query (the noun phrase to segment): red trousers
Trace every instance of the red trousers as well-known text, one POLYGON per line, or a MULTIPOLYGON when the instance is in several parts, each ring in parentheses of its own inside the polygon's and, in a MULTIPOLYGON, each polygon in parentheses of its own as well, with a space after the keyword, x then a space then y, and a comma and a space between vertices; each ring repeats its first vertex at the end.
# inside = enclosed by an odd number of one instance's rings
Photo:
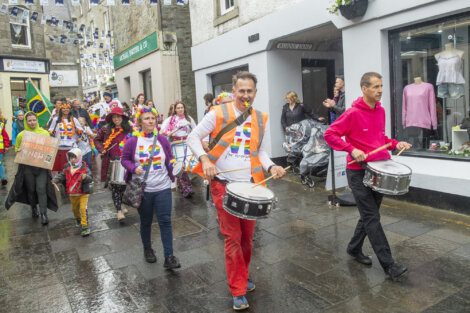
POLYGON ((219 226, 221 232, 225 238, 225 262, 228 285, 233 296, 240 296, 246 294, 249 271, 249 267, 252 253, 253 243, 253 239, 256 221, 242 219, 228 213, 223 208, 223 198, 226 192, 225 184, 215 180, 211 180, 211 192, 213 201, 217 210, 219 226))

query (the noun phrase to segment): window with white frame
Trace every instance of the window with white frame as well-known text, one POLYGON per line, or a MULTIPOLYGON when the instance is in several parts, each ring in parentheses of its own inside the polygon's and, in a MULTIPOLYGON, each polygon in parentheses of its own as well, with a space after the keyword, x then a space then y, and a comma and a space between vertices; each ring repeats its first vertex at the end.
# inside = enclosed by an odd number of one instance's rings
POLYGON ((219 0, 220 2, 220 15, 223 15, 231 11, 235 8, 235 0, 219 0))
POLYGON ((14 6, 9 8, 10 14, 10 22, 11 42, 13 47, 31 48, 30 22, 29 19, 29 10, 14 6))

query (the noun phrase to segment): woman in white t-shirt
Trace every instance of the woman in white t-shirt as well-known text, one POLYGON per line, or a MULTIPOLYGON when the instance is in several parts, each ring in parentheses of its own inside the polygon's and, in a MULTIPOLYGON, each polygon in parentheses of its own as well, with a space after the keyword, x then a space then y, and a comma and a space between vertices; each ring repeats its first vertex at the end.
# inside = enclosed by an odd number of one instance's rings
POLYGON ((67 103, 60 104, 58 115, 52 119, 48 130, 51 135, 52 136, 59 139, 59 147, 53 167, 51 171, 62 171, 67 161, 67 152, 71 149, 78 146, 79 136, 82 134, 83 130, 82 126, 76 118, 71 115, 71 106, 67 103))
POLYGON ((172 201, 171 184, 174 179, 172 172, 172 164, 173 158, 168 140, 163 136, 158 134, 156 126, 157 111, 153 108, 151 109, 143 108, 137 111, 136 116, 137 123, 141 127, 141 131, 132 133, 134 136, 129 138, 124 145, 121 162, 127 171, 126 180, 128 182, 135 176, 139 177, 143 179, 148 170, 143 199, 141 205, 138 210, 140 217, 140 232, 144 250, 144 256, 147 262, 152 263, 156 262, 156 257, 151 245, 151 230, 153 215, 156 214, 159 226, 165 257, 164 267, 170 269, 179 268, 180 264, 178 260, 173 254, 173 248, 172 225, 171 221, 172 201), (153 158, 150 157, 153 150, 153 158))
POLYGON ((189 197, 193 194, 191 181, 187 172, 186 171, 190 166, 195 164, 196 160, 193 158, 191 150, 187 147, 186 140, 189 134, 196 126, 195 122, 187 113, 186 107, 184 103, 179 101, 174 104, 174 109, 173 114, 166 119, 162 124, 161 129, 163 134, 168 137, 171 143, 172 151, 176 159, 178 166, 182 166, 183 173, 177 179, 178 188, 185 198, 189 197))

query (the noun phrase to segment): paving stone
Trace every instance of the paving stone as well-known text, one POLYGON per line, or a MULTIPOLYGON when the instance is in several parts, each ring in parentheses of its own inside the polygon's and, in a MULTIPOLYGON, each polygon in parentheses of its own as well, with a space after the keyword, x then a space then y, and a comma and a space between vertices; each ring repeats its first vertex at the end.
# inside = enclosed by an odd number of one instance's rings
POLYGON ((415 237, 421 235, 430 231, 433 229, 432 226, 429 226, 423 223, 416 222, 409 220, 403 220, 395 223, 389 224, 385 226, 384 225, 384 229, 400 234, 410 237, 415 237))
MULTIPOLYGON (((204 200, 204 191, 196 179, 195 184, 196 195, 191 199, 184 199, 177 193, 173 194, 174 250, 182 265, 181 269, 170 271, 163 269, 163 250, 156 218, 152 231, 153 247, 157 256, 157 262, 153 264, 145 263, 139 229, 140 218, 136 210, 131 209, 124 224, 118 223, 108 189, 90 196, 89 219, 94 230, 90 237, 82 238, 73 218, 69 204, 50 214, 50 225, 44 227, 30 216, 30 208, 17 204, 8 212, 0 211, 0 312, 75 312, 154 312, 158 313, 181 312, 231 312, 232 299, 226 280, 224 248, 224 239, 218 229, 215 207, 204 200)), ((405 209, 406 203, 386 205, 381 209, 382 223, 391 246, 394 258, 408 266, 410 274, 399 282, 391 282, 384 273, 367 239, 362 250, 373 257, 373 267, 366 267, 356 262, 346 252, 346 247, 354 231, 359 215, 356 207, 328 207, 326 201, 327 193, 320 188, 310 189, 295 183, 281 180, 269 185, 280 199, 280 205, 268 217, 257 222, 250 273, 256 284, 256 291, 247 295, 250 305, 250 312, 362 312, 392 312, 396 313, 425 312, 467 312, 470 299, 470 240, 470 230, 457 223, 453 213, 423 209, 405 209)), ((0 204, 6 195, 6 191, 0 190, 0 204)))

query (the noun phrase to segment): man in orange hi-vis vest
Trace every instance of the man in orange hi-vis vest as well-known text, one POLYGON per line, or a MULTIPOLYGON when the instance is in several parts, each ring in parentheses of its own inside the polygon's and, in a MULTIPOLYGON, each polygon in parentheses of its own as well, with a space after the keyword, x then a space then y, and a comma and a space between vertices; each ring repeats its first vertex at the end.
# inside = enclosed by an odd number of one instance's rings
POLYGON ((252 181, 259 182, 264 179, 264 170, 278 178, 284 176, 286 172, 283 168, 274 164, 268 156, 266 144, 264 140, 269 130, 266 126, 267 120, 267 114, 250 108, 256 96, 256 88, 257 80, 256 76, 244 70, 234 75, 232 89, 234 101, 215 106, 202 120, 187 138, 187 143, 200 162, 192 171, 210 181, 210 187, 213 201, 217 210, 220 231, 225 236, 225 259, 228 284, 233 297, 233 310, 245 310, 250 306, 245 296, 247 291, 253 291, 256 287, 249 277, 249 266, 252 252, 254 231, 256 222, 251 220, 242 219, 226 212, 223 208, 223 198, 226 192, 226 184, 233 181, 248 182, 252 181), (222 129, 243 114, 246 110, 250 111, 243 123, 224 134, 210 151, 206 153, 203 148, 201 141, 209 135, 213 140, 222 129), (238 171, 219 173, 232 169, 246 169, 238 171))

